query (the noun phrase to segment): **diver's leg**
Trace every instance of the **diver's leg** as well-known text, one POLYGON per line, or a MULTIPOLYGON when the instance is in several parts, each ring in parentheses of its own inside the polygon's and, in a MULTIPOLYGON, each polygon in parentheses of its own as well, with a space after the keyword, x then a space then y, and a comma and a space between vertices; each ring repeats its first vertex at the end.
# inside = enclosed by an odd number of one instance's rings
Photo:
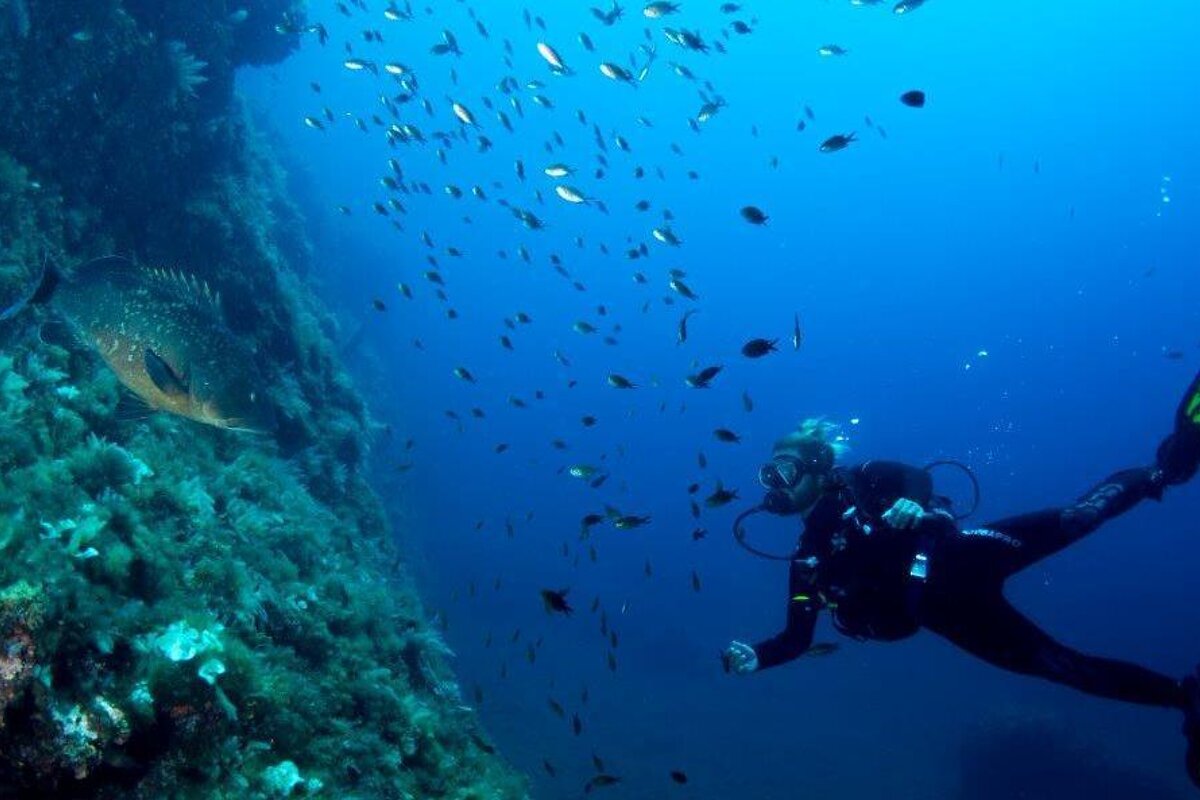
POLYGON ((1159 497, 1162 487, 1153 468, 1134 468, 1113 474, 1091 489, 1070 506, 1009 517, 977 528, 963 530, 960 535, 969 539, 972 547, 986 553, 987 567, 1000 577, 1007 577, 1073 544, 1097 529, 1105 522, 1126 512, 1144 499, 1159 497))
POLYGON ((1173 431, 1158 448, 1156 466, 1123 470, 1106 478, 1068 507, 1016 516, 964 531, 963 535, 978 537, 971 541, 972 548, 987 557, 992 571, 1003 578, 1059 551, 1094 531, 1105 522, 1124 513, 1146 498, 1160 499, 1165 487, 1186 482, 1200 469, 1200 372, 1186 390, 1176 412, 1173 431))
POLYGON ((1184 709, 1189 700, 1181 682, 1135 664, 1087 655, 1071 649, 1052 638, 1017 611, 997 592, 969 598, 947 597, 933 604, 922 620, 926 627, 966 651, 996 666, 1011 672, 1039 677, 1100 697, 1151 706, 1184 709))

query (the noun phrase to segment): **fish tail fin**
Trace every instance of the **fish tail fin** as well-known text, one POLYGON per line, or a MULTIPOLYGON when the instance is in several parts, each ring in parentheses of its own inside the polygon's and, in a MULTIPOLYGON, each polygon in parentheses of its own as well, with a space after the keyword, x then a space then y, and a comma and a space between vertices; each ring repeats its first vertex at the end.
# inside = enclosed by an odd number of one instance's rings
POLYGON ((48 260, 44 263, 41 278, 37 287, 29 299, 29 303, 33 305, 43 305, 50 300, 62 279, 62 274, 54 264, 48 260))
POLYGON ((41 305, 47 302, 53 294, 61 279, 61 275, 47 257, 44 261, 41 272, 36 282, 31 282, 25 294, 17 298, 8 306, 0 309, 0 322, 12 318, 31 305, 41 305))

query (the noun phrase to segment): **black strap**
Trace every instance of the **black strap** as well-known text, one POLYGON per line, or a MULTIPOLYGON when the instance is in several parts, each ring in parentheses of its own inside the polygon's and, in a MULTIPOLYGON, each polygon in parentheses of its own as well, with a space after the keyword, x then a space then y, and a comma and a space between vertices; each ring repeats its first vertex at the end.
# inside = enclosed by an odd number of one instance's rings
POLYGON ((934 468, 945 466, 956 467, 966 474, 972 486, 973 497, 971 505, 966 511, 959 513, 953 512, 953 505, 949 498, 939 497, 938 499, 945 500, 947 504, 947 509, 955 521, 962 521, 974 514, 981 502, 981 489, 977 478, 972 470, 962 462, 952 459, 934 460, 923 467, 924 472, 930 473, 934 468))
POLYGON ((785 555, 764 551, 747 542, 744 521, 751 516, 766 511, 765 507, 760 504, 743 512, 736 517, 732 526, 732 531, 736 542, 746 550, 754 555, 764 559, 789 562, 795 560, 799 552, 798 548, 785 555))

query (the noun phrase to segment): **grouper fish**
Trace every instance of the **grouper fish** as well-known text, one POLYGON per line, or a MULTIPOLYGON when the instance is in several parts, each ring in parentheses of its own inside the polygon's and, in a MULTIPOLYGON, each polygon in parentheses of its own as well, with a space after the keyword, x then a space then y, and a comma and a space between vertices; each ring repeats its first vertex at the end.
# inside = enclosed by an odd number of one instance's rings
POLYGON ((80 341, 93 348, 116 374, 120 382, 150 407, 216 427, 233 430, 268 432, 275 428, 274 409, 262 386, 250 349, 228 329, 220 309, 219 298, 204 282, 178 272, 140 267, 121 257, 104 257, 79 266, 69 277, 48 271, 33 302, 48 302, 65 319, 80 341))

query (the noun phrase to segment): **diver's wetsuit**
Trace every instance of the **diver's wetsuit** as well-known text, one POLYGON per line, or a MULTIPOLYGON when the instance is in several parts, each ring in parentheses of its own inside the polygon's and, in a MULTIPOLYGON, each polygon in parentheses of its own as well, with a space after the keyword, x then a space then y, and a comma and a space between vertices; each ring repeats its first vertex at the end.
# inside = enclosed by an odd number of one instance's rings
POLYGON ((839 630, 853 637, 880 640, 901 639, 924 627, 987 662, 1013 672, 1038 676, 1098 696, 1147 705, 1180 708, 1186 701, 1179 681, 1133 664, 1086 655, 1057 642, 1012 607, 1002 593, 1006 578, 1075 542, 1144 499, 1162 495, 1161 473, 1151 468, 1124 470, 1106 479, 1071 506, 1006 518, 974 529, 959 530, 941 499, 934 497, 926 471, 893 462, 870 462, 835 473, 835 486, 822 497, 807 517, 799 549, 790 569, 786 630, 754 646, 760 670, 800 657, 811 643, 817 612, 828 607, 839 630), (929 512, 914 530, 890 529, 879 517, 899 498, 914 500, 929 512), (925 580, 910 574, 919 554, 927 556, 925 580), (850 508, 858 508, 858 515, 845 515, 850 508))

